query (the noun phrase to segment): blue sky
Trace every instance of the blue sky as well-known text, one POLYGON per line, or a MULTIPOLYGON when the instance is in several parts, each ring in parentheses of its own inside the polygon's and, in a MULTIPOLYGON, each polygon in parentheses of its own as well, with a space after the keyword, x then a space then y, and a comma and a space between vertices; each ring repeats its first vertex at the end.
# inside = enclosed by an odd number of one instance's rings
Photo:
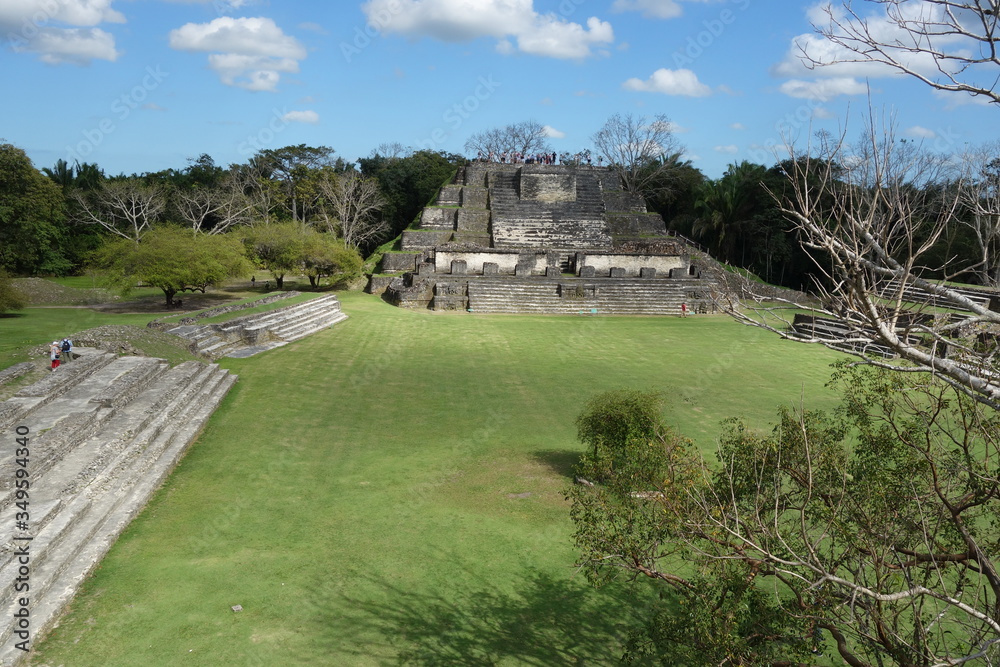
MULTIPOLYGON (((899 136, 917 139, 939 151, 956 151, 1000 136, 997 110, 953 95, 937 94, 919 82, 873 66, 847 65, 808 71, 798 62, 796 42, 828 52, 809 24, 820 16, 817 3, 752 0, 374 0, 363 2, 217 0, 0 0, 0 69, 5 99, 0 111, 0 138, 25 149, 39 169, 59 160, 95 162, 110 174, 185 168, 189 160, 207 152, 221 165, 245 161, 257 150, 295 144, 326 145, 351 162, 385 142, 460 153, 472 133, 531 118, 548 127, 553 150, 571 153, 591 146, 590 138, 613 113, 669 117, 686 156, 711 177, 719 177, 728 164, 745 159, 772 164, 771 148, 790 135, 802 144, 817 129, 858 136, 869 104, 894 112, 899 136)), ((874 3, 854 3, 867 14, 875 11, 874 3)))

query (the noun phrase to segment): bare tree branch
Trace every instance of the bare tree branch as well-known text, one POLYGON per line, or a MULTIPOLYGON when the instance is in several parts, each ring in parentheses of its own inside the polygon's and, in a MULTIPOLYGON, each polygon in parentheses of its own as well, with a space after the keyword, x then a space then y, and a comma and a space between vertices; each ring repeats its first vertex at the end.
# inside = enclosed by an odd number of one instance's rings
POLYGON ((390 226, 378 213, 386 205, 378 181, 372 178, 366 178, 353 171, 337 174, 327 170, 319 177, 318 186, 322 200, 321 207, 321 214, 329 231, 340 236, 349 247, 357 248, 366 243, 377 240, 388 232, 390 226))
POLYGON ((151 225, 157 221, 166 208, 166 198, 161 187, 143 184, 139 179, 126 179, 103 181, 98 189, 90 190, 75 190, 72 195, 78 206, 78 220, 86 224, 99 224, 114 235, 138 242, 151 225))
POLYGON ((818 34, 841 49, 839 53, 818 55, 816 51, 810 53, 808 44, 799 46, 803 61, 810 67, 823 67, 846 63, 874 63, 915 78, 937 90, 962 93, 1000 103, 996 66, 1000 65, 997 47, 1000 6, 995 0, 956 1, 949 0, 866 0, 879 9, 870 16, 853 9, 855 3, 848 1, 825 6, 826 22, 813 26, 818 34))

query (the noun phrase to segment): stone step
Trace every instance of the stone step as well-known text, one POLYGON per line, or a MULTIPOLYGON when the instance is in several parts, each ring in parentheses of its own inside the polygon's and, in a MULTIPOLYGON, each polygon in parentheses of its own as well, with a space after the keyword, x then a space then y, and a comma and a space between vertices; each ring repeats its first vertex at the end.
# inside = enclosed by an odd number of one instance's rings
POLYGON ((15 396, 0 404, 0 432, 4 432, 16 424, 23 424, 33 413, 86 379, 93 373, 115 360, 116 356, 109 353, 102 352, 82 357, 53 371, 41 380, 18 391, 15 396))
MULTIPOLYGON (((76 450, 81 456, 71 456, 33 485, 31 559, 32 637, 37 638, 50 626, 83 580, 165 477, 237 378, 214 366, 188 362, 161 374, 151 386, 104 423, 104 428, 76 450), (85 449, 90 451, 90 463, 86 462, 85 449)), ((9 664, 20 656, 10 639, 11 627, 0 628, 0 663, 9 664)), ((0 591, 0 608, 11 615, 18 608, 11 589, 0 591)), ((0 531, 7 535, 14 525, 10 510, 0 513, 0 531)), ((11 575, 18 563, 10 561, 0 571, 0 577, 11 575)), ((4 544, 17 543, 9 538, 4 544)))
POLYGON ((223 328, 222 332, 228 332, 240 327, 247 331, 251 331, 262 328, 266 328, 293 319, 301 318, 317 312, 325 312, 335 306, 339 311, 339 302, 334 295, 326 295, 302 304, 278 311, 264 314, 250 322, 228 328, 223 328))
MULTIPOLYGON (((31 469, 32 479, 38 479, 58 460, 93 434, 113 411, 134 399, 159 374, 166 368, 166 362, 156 359, 137 357, 122 357, 88 375, 86 383, 74 386, 18 423, 29 428, 32 446, 31 469)), ((13 497, 12 480, 0 478, 0 510, 9 506, 13 497)), ((0 459, 0 466, 13 468, 14 452, 6 452, 0 459)), ((8 432, 5 437, 14 438, 13 432, 8 432)))
POLYGON ((307 335, 330 324, 312 324, 313 320, 320 321, 325 319, 332 323, 343 319, 336 315, 340 310, 340 304, 335 294, 327 294, 301 303, 262 313, 248 315, 215 325, 204 325, 212 331, 207 337, 201 329, 191 329, 177 332, 183 335, 197 335, 196 351, 211 358, 217 358, 239 352, 240 356, 249 356, 245 351, 252 348, 251 354, 275 347, 284 340, 285 333, 290 332, 295 336, 307 335))
POLYGON ((597 287, 597 293, 581 297, 563 297, 559 282, 522 280, 513 282, 469 281, 469 308, 475 312, 504 312, 571 313, 595 311, 604 314, 679 314, 681 303, 688 303, 693 312, 698 303, 711 308, 707 284, 698 280, 643 282, 633 280, 620 283, 586 283, 586 287, 597 287), (704 292, 704 296, 692 298, 691 291, 704 292))
POLYGON ((308 319, 297 321, 276 330, 276 334, 285 341, 294 341, 313 333, 329 327, 346 319, 348 314, 338 311, 335 313, 320 313, 308 319))

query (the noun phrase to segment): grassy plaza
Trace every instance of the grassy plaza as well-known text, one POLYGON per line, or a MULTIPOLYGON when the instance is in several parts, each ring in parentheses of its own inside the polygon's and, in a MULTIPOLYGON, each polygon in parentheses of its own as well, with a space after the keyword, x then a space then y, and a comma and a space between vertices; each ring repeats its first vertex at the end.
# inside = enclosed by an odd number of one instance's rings
MULTIPOLYGON (((594 590, 572 566, 576 556, 564 493, 581 446, 576 440, 574 420, 591 395, 622 387, 661 391, 666 398, 666 420, 711 456, 721 419, 741 415, 763 428, 770 424, 780 403, 832 408, 837 398, 824 386, 837 355, 819 347, 793 344, 717 315, 685 318, 512 316, 418 312, 397 309, 368 294, 341 294, 348 321, 298 342, 250 359, 224 359, 221 363, 241 378, 166 484, 125 532, 57 627, 31 656, 35 665, 361 665, 616 664, 620 639, 641 616, 646 589, 622 583, 594 590)), ((31 309, 26 317, 55 318, 54 312, 31 309)))

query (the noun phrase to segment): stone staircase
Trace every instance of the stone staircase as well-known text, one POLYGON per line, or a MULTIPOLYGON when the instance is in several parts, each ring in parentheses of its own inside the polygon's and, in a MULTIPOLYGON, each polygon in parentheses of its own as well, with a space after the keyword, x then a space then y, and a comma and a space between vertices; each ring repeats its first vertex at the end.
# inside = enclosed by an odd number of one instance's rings
POLYGON ((212 359, 224 357, 245 357, 284 345, 331 326, 347 318, 347 314, 341 311, 339 301, 335 295, 329 294, 304 302, 269 311, 236 318, 220 324, 184 325, 168 329, 167 332, 189 339, 192 343, 192 351, 212 359))
POLYGON ((505 277, 501 279, 479 278, 468 281, 468 307, 472 312, 493 313, 595 314, 608 315, 679 315, 681 303, 687 303, 690 312, 714 312, 710 282, 695 278, 673 279, 623 279, 607 280, 565 279, 547 280, 505 277))
POLYGON ((599 177, 591 170, 575 170, 576 191, 574 200, 544 203, 536 200, 520 198, 518 191, 518 171, 497 171, 489 173, 488 178, 491 208, 493 245, 498 248, 509 247, 539 248, 550 247, 573 249, 580 248, 610 248, 612 240, 606 222, 604 201, 599 177))
MULTIPOLYGON (((878 356, 884 358, 894 358, 898 356, 895 350, 880 341, 880 337, 874 329, 860 323, 799 313, 795 315, 789 335, 796 339, 829 341, 832 346, 848 352, 860 352, 869 356, 878 356)), ((904 331, 899 331, 900 336, 911 345, 921 345, 920 337, 907 335, 904 331)))
POLYGON ((8 621, 0 625, 0 665, 13 665, 27 655, 15 645, 24 639, 16 634, 15 615, 21 609, 20 598, 29 598, 30 636, 32 644, 50 628, 83 581, 177 463, 238 377, 214 365, 188 361, 170 369, 164 360, 140 357, 118 357, 109 353, 90 351, 0 404, 0 433, 5 445, 0 451, 0 469, 7 471, 0 481, 0 608, 8 621), (24 459, 29 485, 27 492, 14 486, 19 457, 24 459), (28 457, 18 456, 16 438, 27 435, 28 457), (15 592, 14 582, 27 575, 28 592, 15 592), (27 565, 21 551, 27 545, 27 565))
MULTIPOLYGON (((877 293, 882 299, 894 300, 899 296, 907 302, 951 309, 963 312, 972 312, 965 305, 932 292, 908 283, 902 286, 898 280, 889 280, 878 286, 877 293)), ((985 289, 972 289, 950 286, 951 291, 982 307, 996 310, 1000 308, 1000 295, 996 291, 985 289)))

